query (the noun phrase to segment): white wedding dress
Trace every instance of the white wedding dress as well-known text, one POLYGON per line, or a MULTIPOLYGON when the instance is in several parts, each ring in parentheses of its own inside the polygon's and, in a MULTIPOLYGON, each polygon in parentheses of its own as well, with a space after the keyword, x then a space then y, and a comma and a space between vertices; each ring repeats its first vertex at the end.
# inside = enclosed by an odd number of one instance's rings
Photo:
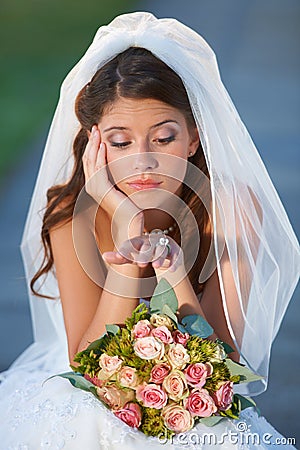
MULTIPOLYGON (((291 449, 295 447, 286 444, 287 440, 280 434, 262 417, 252 408, 244 410, 238 420, 227 419, 212 427, 199 424, 189 432, 178 436, 173 442, 146 436, 141 432, 128 426, 119 419, 90 393, 78 389, 72 386, 68 380, 57 377, 47 380, 51 375, 70 371, 65 340, 58 339, 50 344, 35 343, 24 352, 9 370, 0 375, 0 450, 57 450, 61 449, 68 450, 139 450, 143 448, 156 449, 192 449, 196 450, 213 448, 218 449, 269 449, 272 444, 278 448, 291 449)), ((59 303, 52 302, 58 319, 62 320, 59 303)), ((59 327, 59 323, 54 324, 59 327)))
MULTIPOLYGON (((254 145, 221 81, 214 53, 201 36, 174 19, 158 19, 149 13, 137 12, 116 17, 109 25, 100 27, 89 49, 65 79, 47 141, 27 220, 22 243, 22 253, 28 285, 40 266, 43 254, 39 237, 42 224, 42 212, 45 207, 47 190, 53 185, 67 182, 73 169, 72 144, 80 126, 74 112, 74 105, 77 94, 91 79, 99 67, 131 46, 146 48, 172 68, 183 80, 190 102, 209 169, 216 257, 216 261, 221 261, 222 251, 219 240, 226 245, 237 294, 233 297, 226 292, 226 265, 217 264, 225 315, 231 336, 238 342, 244 359, 253 371, 264 377, 260 386, 249 388, 249 395, 260 393, 266 388, 271 347, 297 282, 299 273, 299 246, 285 211, 254 145), (235 313, 238 309, 242 314, 242 321, 236 320, 235 313)), ((266 420, 251 409, 246 409, 238 420, 225 420, 211 428, 199 424, 188 433, 179 437, 173 444, 161 442, 156 438, 148 437, 119 420, 92 395, 75 388, 67 380, 57 377, 44 381, 52 375, 69 371, 66 337, 60 301, 35 298, 29 291, 35 342, 13 365, 9 370, 0 375, 0 450, 39 450, 46 449, 85 450, 196 449, 246 449, 293 448, 266 420)), ((40 292, 52 296, 59 295, 56 280, 50 271, 40 292)), ((199 170, 191 179, 196 182, 200 175, 199 170)))

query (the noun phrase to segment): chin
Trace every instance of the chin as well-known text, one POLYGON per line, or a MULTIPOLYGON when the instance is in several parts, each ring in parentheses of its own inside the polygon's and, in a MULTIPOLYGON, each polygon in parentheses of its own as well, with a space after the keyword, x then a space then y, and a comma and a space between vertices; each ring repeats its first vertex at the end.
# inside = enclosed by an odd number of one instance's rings
POLYGON ((162 205, 167 205, 171 200, 175 194, 171 192, 157 188, 150 188, 152 189, 147 189, 135 192, 128 195, 135 205, 141 209, 164 209, 162 205))

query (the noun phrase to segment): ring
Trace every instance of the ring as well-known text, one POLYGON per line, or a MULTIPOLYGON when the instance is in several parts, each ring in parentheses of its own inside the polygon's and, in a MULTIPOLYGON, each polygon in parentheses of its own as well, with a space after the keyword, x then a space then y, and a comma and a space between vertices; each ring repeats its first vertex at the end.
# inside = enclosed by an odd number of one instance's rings
POLYGON ((169 244, 169 239, 165 237, 162 237, 158 240, 160 241, 155 245, 164 245, 164 246, 168 244, 169 244))
POLYGON ((161 237, 157 243, 156 246, 163 245, 165 247, 167 247, 168 251, 167 256, 169 256, 171 252, 171 248, 169 244, 169 239, 165 237, 161 237))

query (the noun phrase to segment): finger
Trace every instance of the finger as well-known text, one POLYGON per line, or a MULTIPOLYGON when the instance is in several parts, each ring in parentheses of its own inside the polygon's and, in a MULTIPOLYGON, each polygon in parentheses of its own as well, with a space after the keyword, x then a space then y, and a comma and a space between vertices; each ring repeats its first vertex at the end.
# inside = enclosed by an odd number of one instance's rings
POLYGON ((129 263, 136 264, 140 250, 143 244, 143 238, 138 236, 126 241, 119 247, 117 247, 117 251, 104 252, 102 256, 106 261, 111 263, 122 264, 129 263))
POLYGON ((152 264, 154 268, 156 268, 161 267, 166 259, 168 251, 168 247, 162 245, 158 245, 155 247, 155 251, 154 260, 152 264))
POLYGON ((95 165, 95 169, 96 171, 98 170, 106 167, 107 163, 106 146, 104 142, 101 142, 97 153, 95 165))
POLYGON ((106 144, 103 142, 101 142, 101 136, 100 131, 98 128, 99 136, 99 146, 96 158, 95 168, 98 170, 102 168, 105 168, 107 164, 107 151, 106 144))
POLYGON ((95 172, 95 168, 100 142, 100 133, 97 127, 94 125, 91 132, 90 137, 83 156, 83 162, 89 179, 93 174, 95 172))
POLYGON ((175 253, 171 254, 170 265, 170 269, 169 267, 170 272, 175 272, 177 269, 179 265, 179 256, 177 252, 173 252, 175 253))
POLYGON ((184 259, 182 250, 179 247, 179 251, 178 249, 173 252, 171 256, 170 268, 170 272, 174 272, 184 264, 184 259))
POLYGON ((145 241, 140 248, 139 252, 136 259, 137 263, 139 267, 145 267, 149 264, 148 263, 153 261, 153 251, 154 253, 153 247, 149 241, 145 241))
POLYGON ((118 254, 129 262, 131 263, 135 263, 135 259, 137 256, 143 243, 143 238, 139 236, 136 236, 136 237, 129 239, 124 242, 119 246, 116 246, 118 254))
POLYGON ((132 263, 132 261, 119 254, 118 252, 104 252, 102 255, 103 259, 110 264, 115 264, 122 265, 128 263, 132 263))

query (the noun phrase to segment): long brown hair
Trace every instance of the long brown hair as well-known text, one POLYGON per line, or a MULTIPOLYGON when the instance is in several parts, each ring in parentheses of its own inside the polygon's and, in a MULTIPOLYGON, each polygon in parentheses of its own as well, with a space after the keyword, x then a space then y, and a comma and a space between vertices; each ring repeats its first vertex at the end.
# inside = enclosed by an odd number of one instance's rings
MULTIPOLYGON (((71 221, 77 197, 85 184, 82 157, 88 142, 88 132, 94 124, 98 124, 106 108, 119 97, 123 97, 135 99, 145 99, 149 98, 161 101, 181 111, 184 115, 188 125, 191 129, 196 127, 186 91, 180 77, 162 61, 158 59, 148 50, 141 48, 130 48, 115 57, 98 70, 92 79, 78 94, 75 105, 76 114, 81 126, 73 144, 74 166, 72 176, 66 184, 52 186, 47 192, 47 207, 44 215, 41 236, 44 249, 44 258, 38 271, 31 280, 31 290, 36 296, 41 296, 34 287, 37 280, 53 268, 54 260, 50 240, 50 231, 53 227, 71 221), (57 207, 63 203, 63 208, 57 207)), ((181 198, 194 215, 198 224, 201 244, 196 260, 189 273, 190 280, 196 294, 202 291, 203 287, 198 280, 200 271, 206 258, 211 237, 209 215, 201 200, 187 185, 183 183, 181 198)), ((188 160, 196 166, 209 178, 207 166, 201 144, 195 154, 188 160)), ((180 245, 180 236, 179 227, 175 227, 174 240, 180 245)))

